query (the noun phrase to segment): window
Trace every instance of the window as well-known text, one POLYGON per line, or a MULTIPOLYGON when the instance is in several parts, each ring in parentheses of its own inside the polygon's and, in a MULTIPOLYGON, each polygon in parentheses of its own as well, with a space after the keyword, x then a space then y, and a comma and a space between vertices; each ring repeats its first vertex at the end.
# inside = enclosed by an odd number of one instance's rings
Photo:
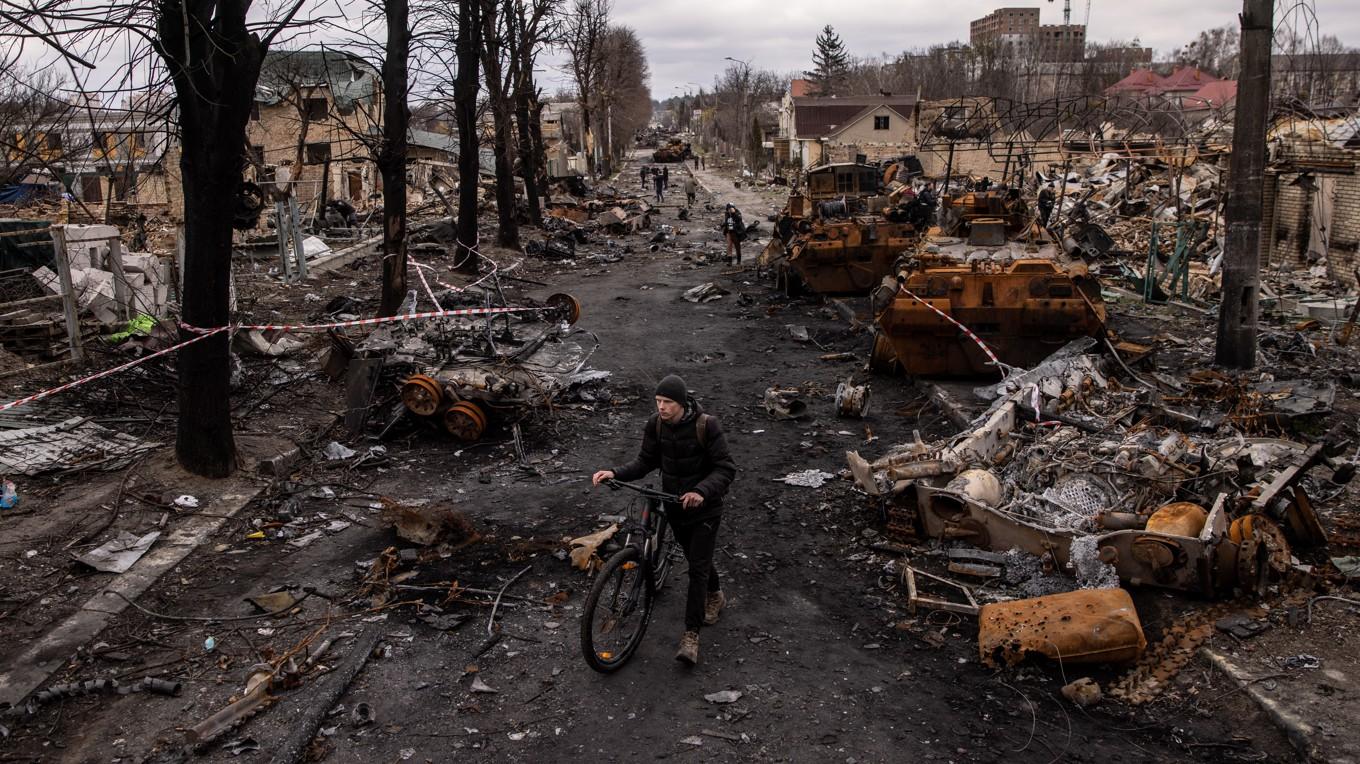
POLYGON ((310 164, 319 164, 327 161, 331 158, 330 143, 311 143, 306 145, 306 162, 310 164))
POLYGON ((874 130, 889 130, 889 116, 884 115, 874 117, 874 130))
POLYGON ((307 98, 304 103, 305 110, 308 120, 323 120, 327 118, 328 114, 328 107, 326 99, 322 98, 307 98))
POLYGON ((62 140, 62 135, 59 133, 48 133, 45 137, 45 146, 47 150, 55 152, 61 151, 63 147, 62 140))

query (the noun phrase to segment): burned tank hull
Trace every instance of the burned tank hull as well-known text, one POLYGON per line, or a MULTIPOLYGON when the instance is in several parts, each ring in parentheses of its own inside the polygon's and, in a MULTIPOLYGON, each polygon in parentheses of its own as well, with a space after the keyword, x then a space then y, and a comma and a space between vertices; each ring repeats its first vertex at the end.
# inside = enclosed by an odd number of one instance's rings
POLYGON ((980 346, 944 315, 966 327, 1006 365, 1032 367, 1073 339, 1083 336, 1101 337, 1106 314, 1097 280, 1090 276, 1084 264, 1068 264, 1046 259, 1021 259, 1005 264, 982 262, 918 268, 899 274, 899 287, 877 316, 879 328, 904 372, 910 376, 935 377, 997 376, 999 371, 980 346))
POLYGON ((914 248, 919 238, 918 230, 909 223, 896 223, 874 216, 832 221, 811 220, 803 222, 787 247, 788 254, 779 267, 786 269, 808 290, 821 294, 866 294, 880 283, 882 278, 893 273, 898 258, 906 251, 914 248))
POLYGON ((653 162, 658 163, 674 163, 683 161, 692 157, 691 146, 689 143, 685 143, 673 141, 659 148, 653 154, 653 162))

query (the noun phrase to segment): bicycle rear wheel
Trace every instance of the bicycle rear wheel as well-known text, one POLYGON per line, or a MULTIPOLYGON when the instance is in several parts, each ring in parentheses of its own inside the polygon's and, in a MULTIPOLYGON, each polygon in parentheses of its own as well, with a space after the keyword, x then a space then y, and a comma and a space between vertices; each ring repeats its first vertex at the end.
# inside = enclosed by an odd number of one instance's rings
POLYGON ((599 572, 585 604, 581 624, 581 645, 583 656, 591 668, 602 673, 610 673, 622 667, 636 650, 645 634, 652 608, 653 590, 646 579, 642 554, 636 546, 627 546, 608 559, 599 572))

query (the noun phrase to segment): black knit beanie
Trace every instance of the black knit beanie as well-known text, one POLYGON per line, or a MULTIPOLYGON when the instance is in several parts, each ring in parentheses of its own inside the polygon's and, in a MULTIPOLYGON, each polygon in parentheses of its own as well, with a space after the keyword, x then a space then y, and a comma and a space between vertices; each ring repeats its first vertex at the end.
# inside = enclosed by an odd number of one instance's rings
POLYGON ((688 389, 684 380, 676 374, 670 374, 661 380, 656 389, 655 395, 665 397, 678 403, 684 404, 688 397, 688 389))

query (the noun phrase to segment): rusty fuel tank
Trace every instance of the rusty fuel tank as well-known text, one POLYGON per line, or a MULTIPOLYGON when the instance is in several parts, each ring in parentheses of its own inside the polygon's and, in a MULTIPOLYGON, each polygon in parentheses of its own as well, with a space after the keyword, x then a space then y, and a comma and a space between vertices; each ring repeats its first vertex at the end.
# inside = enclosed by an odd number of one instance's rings
POLYGON ((1014 665, 1034 653, 1065 663, 1127 663, 1139 659, 1147 644, 1137 612, 1127 590, 1117 589, 1088 589, 1035 598, 982 605, 978 615, 980 659, 986 666, 1014 665))
POLYGON ((899 290, 886 301, 876 320, 903 371, 908 375, 930 377, 994 376, 999 374, 982 349, 941 313, 968 328, 1005 364, 1026 367, 1037 364, 1071 340, 1083 336, 1099 337, 1106 317, 1098 282, 1081 262, 1068 264, 1047 259, 1018 259, 1007 264, 980 262, 933 267, 926 265, 899 273, 899 290))

